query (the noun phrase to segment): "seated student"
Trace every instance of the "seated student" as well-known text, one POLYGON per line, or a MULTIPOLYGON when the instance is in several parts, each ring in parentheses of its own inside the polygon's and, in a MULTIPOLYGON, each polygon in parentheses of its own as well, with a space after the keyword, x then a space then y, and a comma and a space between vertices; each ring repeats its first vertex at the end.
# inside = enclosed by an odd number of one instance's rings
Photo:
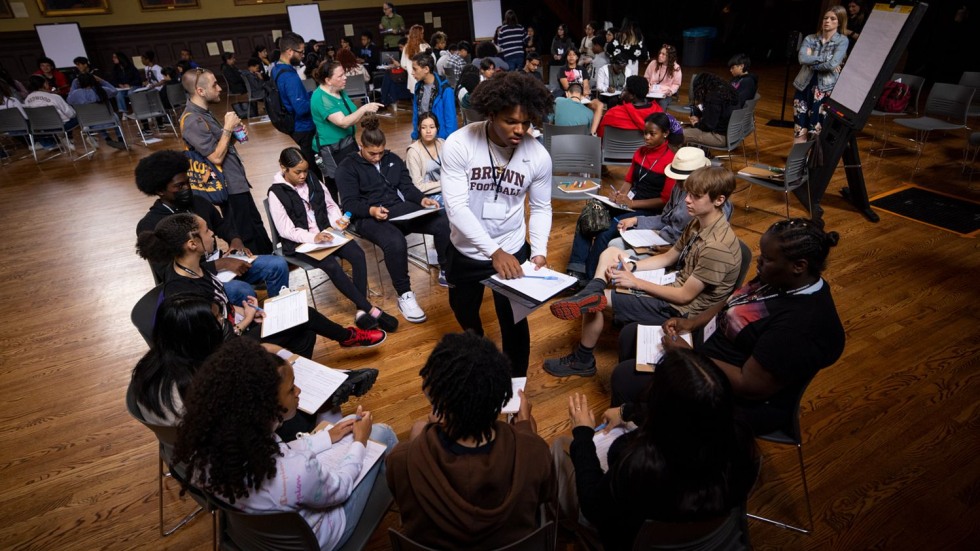
POLYGON ((360 36, 361 47, 357 51, 357 58, 369 74, 373 73, 380 62, 380 49, 373 42, 373 34, 367 30, 363 30, 360 36))
POLYGON ((633 75, 632 70, 623 56, 619 55, 613 58, 609 63, 598 68, 594 68, 595 76, 595 89, 597 90, 599 99, 608 106, 614 106, 621 102, 621 96, 625 89, 626 80, 633 75))
MULTIPOLYGON (((183 153, 171 150, 156 151, 140 160, 135 171, 135 181, 137 188, 146 195, 158 198, 138 223, 136 229, 137 234, 154 229, 161 220, 175 213, 190 213, 201 217, 212 231, 229 245, 230 251, 237 251, 253 256, 242 241, 231 219, 222 215, 219 210, 205 198, 194 194, 190 188, 188 176, 189 161, 183 153)), ((252 284, 265 282, 269 297, 276 297, 283 287, 289 286, 289 270, 285 261, 276 255, 256 255, 251 263, 224 255, 219 249, 207 261, 212 272, 228 271, 236 274, 236 278, 223 284, 224 290, 233 304, 239 304, 249 296, 256 296, 252 284)), ((171 263, 169 259, 160 263, 150 263, 155 279, 164 282, 171 263)))
POLYGON ((637 216, 658 214, 671 196, 675 181, 665 173, 675 156, 667 141, 670 128, 669 118, 663 113, 654 113, 646 118, 644 134, 645 144, 635 152, 623 186, 609 193, 610 200, 634 210, 633 212, 619 211, 607 230, 595 236, 587 236, 576 230, 568 265, 569 273, 581 279, 592 279, 599 261, 599 257, 613 238, 619 234, 618 222, 637 216))
MULTIPOLYGON (((234 53, 230 52, 223 52, 222 59, 221 72, 228 86, 227 95, 245 95, 247 91, 244 79, 239 69, 235 66, 236 58, 234 53)), ((248 109, 249 105, 248 102, 235 102, 232 106, 236 114, 243 118, 247 118, 249 113, 248 109)))
POLYGON ((606 41, 604 35, 600 34, 594 37, 591 46, 591 67, 594 72, 608 64, 610 60, 605 50, 606 41))
POLYGON ((485 41, 477 44, 476 49, 476 54, 471 64, 480 68, 482 60, 487 59, 491 60, 497 70, 504 71, 511 70, 509 64, 497 55, 497 47, 490 41, 485 41))
POLYGON ((727 131, 732 112, 737 108, 738 97, 736 91, 731 85, 712 73, 701 73, 695 83, 692 93, 692 109, 690 119, 692 127, 683 128, 686 142, 690 144, 700 144, 718 147, 723 147, 727 145, 727 131))
POLYGON ((478 65, 480 73, 480 82, 484 81, 492 77, 497 71, 497 66, 491 58, 484 58, 478 65))
POLYGON ((541 63, 539 54, 533 52, 527 54, 525 64, 520 70, 521 72, 538 80, 543 83, 544 79, 541 70, 541 63))
MULTIPOLYGON (((646 415, 634 417, 639 428, 618 437, 607 450, 608 470, 603 473, 594 443, 595 419, 584 395, 570 395, 568 410, 574 440, 566 452, 567 436, 557 440, 552 447, 559 478, 559 497, 562 517, 574 519, 584 517, 590 526, 576 526, 577 530, 596 530, 605 549, 631 549, 642 524, 647 520, 675 523, 699 523, 723 525, 734 510, 743 508, 759 471, 758 451, 750 432, 735 420, 731 387, 723 373, 706 358, 690 351, 675 351, 666 353, 651 376, 643 403, 646 415)), ((618 410, 609 410, 603 420, 608 429, 620 424, 618 410)))
MULTIPOLYGON (((91 74, 99 84, 103 84, 101 77, 96 73, 100 73, 98 69, 92 68, 88 59, 83 56, 79 56, 72 59, 77 71, 77 76, 71 81, 70 91, 74 91, 79 87, 78 76, 85 74, 91 74)), ((112 90, 116 90, 114 86, 112 90)))
MULTIPOLYGON (((757 435, 780 429, 784 418, 779 413, 793 408, 801 389, 818 371, 831 365, 842 355, 845 342, 845 333, 827 282, 822 276, 830 250, 840 239, 836 232, 825 232, 808 220, 792 219, 776 222, 761 236, 757 276, 728 299, 689 319, 673 318, 664 322, 664 346, 669 350, 688 347, 677 335, 704 328, 704 345, 697 347, 725 373, 733 388, 738 416, 749 423, 757 435)), ((612 378, 612 407, 636 401, 650 377, 635 370, 635 338, 635 328, 628 326, 620 336, 620 360, 627 359, 615 367, 612 378)), ((624 406, 627 419, 631 406, 624 406)))
MULTIPOLYGON (((23 107, 31 108, 53 106, 57 111, 66 131, 71 132, 78 124, 75 111, 61 96, 53 92, 46 91, 48 87, 44 77, 35 74, 28 79, 28 87, 29 93, 23 102, 23 107)), ((75 147, 70 138, 59 137, 64 147, 74 151, 75 147)))
POLYGON ((623 129, 641 131, 645 129, 647 117, 655 113, 662 113, 663 110, 658 103, 652 102, 646 98, 648 91, 648 84, 645 78, 635 75, 626 79, 625 90, 621 96, 621 103, 609 109, 603 117, 597 132, 600 137, 604 135, 605 127, 613 127, 623 129))
POLYGON ((483 78, 479 68, 471 65, 466 65, 462 70, 456 88, 456 96, 462 108, 470 108, 471 106, 469 99, 478 84, 479 85, 483 78))
POLYGON ((583 95, 587 97, 591 96, 590 82, 588 72, 578 65, 579 55, 574 49, 566 52, 564 60, 565 62, 564 66, 559 74, 559 79, 560 91, 556 89, 556 96, 568 90, 569 84, 576 83, 582 85, 583 89, 583 95))
MULTIPOLYGON (((265 314, 257 308, 258 303, 255 297, 248 297, 237 305, 231 303, 211 266, 202 262, 203 257, 213 252, 215 243, 214 234, 202 218, 193 214, 179 212, 162 219, 153 230, 140 232, 137 242, 137 254, 154 263, 171 263, 166 272, 163 291, 164 297, 185 293, 195 294, 212 299, 219 308, 220 317, 227 320, 235 334, 258 338, 261 331, 258 323, 265 314)), ((343 347, 366 347, 375 346, 385 341, 386 333, 380 330, 364 330, 354 327, 344 328, 328 319, 315 309, 308 307, 308 321, 292 328, 268 336, 265 341, 281 346, 309 359, 312 355, 317 335, 336 341, 343 347)))
POLYGON ((731 86, 736 90, 738 99, 738 108, 744 108, 746 101, 754 98, 758 90, 758 76, 749 72, 751 61, 748 55, 744 54, 737 54, 728 61, 728 66, 733 78, 730 82, 731 86))
POLYGON ((651 60, 644 73, 644 77, 648 82, 649 88, 665 96, 661 104, 664 107, 669 104, 672 96, 676 95, 683 81, 683 76, 681 68, 677 61, 677 51, 675 47, 665 43, 659 51, 657 56, 651 60))
MULTIPOLYGON (((399 54, 382 54, 384 64, 389 66, 382 79, 380 103, 392 108, 392 113, 397 111, 397 104, 398 100, 412 100, 411 92, 407 87, 408 72, 412 67, 401 67, 400 60, 407 43, 407 38, 403 36, 399 39, 398 44, 399 54)), ((383 112, 380 116, 387 116, 383 112)))
POLYGON ((538 435, 527 397, 520 391, 520 408, 512 425, 499 419, 501 408, 512 396, 510 362, 490 340, 469 332, 445 335, 435 347, 421 371, 422 391, 432 405, 432 414, 413 425, 410 439, 397 445, 387 459, 387 479, 400 513, 402 534, 425 546, 443 549, 494 549, 517 541, 538 528, 537 514, 540 504, 554 502, 555 478, 544 440, 538 435))
POLYGON ((569 85, 564 97, 560 97, 555 100, 554 122, 555 126, 579 126, 584 125, 588 126, 592 134, 595 134, 600 122, 603 108, 603 104, 598 100, 592 100, 587 103, 583 103, 583 90, 581 84, 575 83, 569 85))
MULTIPOLYGON (((397 155, 385 149, 386 139, 379 126, 380 121, 374 115, 368 115, 361 121, 360 152, 347 158, 337 167, 336 178, 343 209, 350 212, 354 228, 361 236, 382 248, 387 269, 398 296, 398 307, 405 319, 414 323, 424 322, 427 317, 416 301, 408 273, 407 245, 405 235, 412 233, 432 234, 440 264, 445 266, 445 255, 449 242, 449 224, 444 210, 403 221, 388 220, 425 208, 438 209, 438 202, 424 196, 414 185, 405 163, 397 155)), ((444 280, 444 273, 440 271, 440 285, 444 280)))
POLYGON ((688 195, 686 201, 688 209, 694 217, 673 247, 665 253, 638 261, 630 260, 621 249, 606 249, 601 255, 595 277, 577 294, 550 304, 552 314, 560 319, 583 319, 582 335, 579 343, 571 353, 560 358, 544 360, 544 370, 555 376, 590 376, 596 373, 593 351, 604 326, 602 312, 608 305, 614 310, 614 319, 619 323, 639 322, 658 326, 669 318, 694 316, 727 298, 735 286, 741 263, 740 244, 723 213, 722 207, 735 188, 735 176, 724 168, 703 168, 692 173, 685 183, 688 195), (633 272, 640 270, 670 269, 677 266, 676 281, 661 285, 638 279, 633 272), (641 290, 645 295, 619 293, 605 290, 609 283, 618 288, 641 290))
POLYGON ((442 163, 442 150, 445 140, 438 137, 439 127, 439 119, 433 113, 422 113, 418 118, 418 125, 416 131, 419 137, 407 149, 405 161, 414 184, 422 193, 442 204, 440 176, 442 163))
POLYGON ((342 219, 343 214, 324 185, 316 180, 298 148, 290 147, 283 150, 279 158, 280 172, 275 173, 274 180, 268 194, 271 221, 276 227, 281 239, 284 254, 297 257, 323 270, 337 289, 353 303, 357 309, 354 322, 360 329, 373 329, 379 327, 387 332, 396 331, 398 324, 397 319, 371 304, 367 297, 367 270, 364 252, 358 243, 352 240, 321 260, 296 252, 297 245, 304 243, 327 243, 335 239, 333 231, 342 232, 349 223, 342 219), (351 276, 348 277, 340 263, 341 258, 351 265, 351 276))
MULTIPOLYGON (((631 229, 646 230, 653 230, 669 244, 655 248, 657 253, 666 252, 677 241, 692 218, 686 206, 687 193, 683 183, 694 170, 711 165, 702 149, 691 147, 683 147, 678 150, 672 162, 664 170, 665 174, 676 182, 660 215, 638 216, 622 219, 617 223, 617 228, 620 232, 631 229)), ((608 246, 626 250, 628 246, 621 237, 616 237, 609 242, 608 246)), ((731 199, 722 206, 725 217, 730 220, 733 209, 731 199)))
POLYGON ((31 76, 39 76, 45 81, 43 87, 39 88, 46 92, 54 93, 59 95, 64 99, 70 91, 70 84, 64 74, 55 67, 55 63, 51 58, 42 56, 37 61, 38 70, 31 76))
POLYGON ((380 442, 390 449, 397 441, 394 431, 384 425, 373 425, 372 414, 358 407, 356 413, 327 430, 323 425, 287 444, 274 432, 276 427, 296 414, 301 388, 296 385, 292 365, 247 339, 238 339, 225 344, 204 363, 195 376, 185 403, 186 411, 178 430, 174 462, 186 465, 188 481, 208 493, 247 513, 291 511, 300 514, 310 526, 322 551, 340 548, 350 538, 364 511, 368 496, 385 469, 382 460, 371 466, 364 463, 367 439, 380 442), (354 482, 364 469, 369 469, 364 479, 355 487, 354 482))
MULTIPOLYGON (((264 82, 268 80, 268 75, 264 74, 262 62, 258 57, 253 57, 248 59, 247 64, 247 70, 241 72, 243 77, 248 83, 251 90, 251 99, 265 101, 265 90, 263 86, 264 82)), ((257 104, 250 102, 250 116, 255 116, 258 114, 257 109, 257 104)))
POLYGON ((419 117, 420 113, 433 113, 442 123, 438 130, 438 138, 445 139, 458 128, 453 90, 449 85, 447 80, 435 73, 435 64, 431 55, 427 52, 422 52, 413 57, 411 70, 416 81, 414 93, 412 129, 411 138, 416 141, 419 137, 418 131, 419 117))
MULTIPOLYGON (((106 106, 107 110, 115 116, 111 108, 110 99, 116 95, 117 91, 109 82, 97 77, 90 73, 81 73, 73 82, 73 89, 68 95, 67 102, 71 105, 96 104, 102 104, 106 106)), ((106 129, 99 131, 107 145, 116 149, 127 149, 121 138, 119 129, 113 129, 117 139, 111 139, 106 129)), ((99 143, 89 136, 96 148, 99 143)))
MULTIPOLYGON (((176 426, 184 412, 184 403, 194 376, 203 362, 226 341, 239 338, 230 331, 227 320, 216 317, 219 307, 211 298, 193 294, 178 294, 165 299, 157 310, 154 321, 151 348, 134 367, 130 384, 130 392, 134 393, 144 421, 154 425, 176 426)), ((347 379, 326 402, 326 408, 338 407, 352 395, 361 396, 373 386, 378 374, 376 369, 350 369, 347 379)), ((280 433, 292 440, 298 430, 308 430, 314 426, 313 417, 303 413, 303 418, 291 423, 280 433)), ((293 356, 292 352, 267 342, 263 347, 287 360, 293 356)))

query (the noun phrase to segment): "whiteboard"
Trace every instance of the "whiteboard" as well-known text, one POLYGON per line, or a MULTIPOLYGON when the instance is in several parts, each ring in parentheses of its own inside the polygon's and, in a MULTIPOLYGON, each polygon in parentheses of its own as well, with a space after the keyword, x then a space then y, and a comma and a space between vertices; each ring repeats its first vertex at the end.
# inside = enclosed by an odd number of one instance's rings
POLYGON ((319 6, 316 4, 287 5, 288 15, 292 32, 298 34, 306 41, 313 39, 319 41, 325 41, 319 6))
POLYGON ((891 9, 888 4, 877 4, 871 13, 863 30, 840 75, 831 95, 833 100, 854 113, 859 113, 866 99, 872 91, 875 80, 900 34, 911 12, 911 6, 897 6, 891 9))
POLYGON ((60 24, 35 24, 36 31, 41 42, 45 57, 51 58, 55 63, 55 67, 61 68, 66 67, 74 67, 73 59, 80 56, 88 57, 81 37, 79 25, 75 23, 64 23, 60 24))
POLYGON ((492 39, 498 26, 502 24, 502 12, 500 0, 471 0, 471 15, 475 41, 492 39))

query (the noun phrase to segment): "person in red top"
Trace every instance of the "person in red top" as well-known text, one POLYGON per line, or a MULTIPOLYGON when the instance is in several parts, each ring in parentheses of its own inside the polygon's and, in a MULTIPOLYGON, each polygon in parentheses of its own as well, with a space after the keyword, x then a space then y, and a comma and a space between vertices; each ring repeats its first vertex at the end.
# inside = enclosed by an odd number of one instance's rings
POLYGON ((613 219, 609 228, 593 238, 576 231, 567 268, 569 274, 587 281, 593 278, 601 255, 611 240, 619 235, 618 224, 621 220, 632 217, 654 215, 660 212, 669 199, 675 183, 664 171, 674 158, 674 151, 669 147, 668 140, 671 129, 671 120, 665 113, 657 112, 648 116, 644 123, 644 135, 645 145, 636 150, 625 178, 625 184, 608 193, 609 198, 616 203, 628 207, 630 211, 612 209, 613 219))
POLYGON ((66 76, 61 72, 55 68, 55 62, 50 58, 41 56, 38 60, 38 70, 34 74, 44 78, 49 88, 47 91, 58 94, 64 98, 67 97, 70 90, 70 84, 66 76))
POLYGON ((646 97, 650 86, 644 77, 636 75, 627 78, 624 91, 621 97, 622 103, 609 109, 603 117, 596 135, 602 137, 606 126, 618 128, 643 131, 645 127, 647 117, 656 113, 662 113, 663 109, 658 103, 649 101, 646 97))

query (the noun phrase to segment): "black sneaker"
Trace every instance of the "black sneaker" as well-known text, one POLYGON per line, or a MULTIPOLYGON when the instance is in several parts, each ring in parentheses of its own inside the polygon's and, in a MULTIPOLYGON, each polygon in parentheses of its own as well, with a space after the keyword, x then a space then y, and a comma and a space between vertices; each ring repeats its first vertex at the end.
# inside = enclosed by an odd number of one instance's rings
POLYGON ((576 356, 574 352, 565 356, 555 359, 546 359, 543 364, 543 369, 548 373, 554 376, 559 377, 577 376, 584 377, 594 376, 596 373, 595 357, 591 358, 589 362, 581 362, 576 356))
POLYGON ((599 293, 577 294, 567 298, 556 301, 550 305, 550 310, 555 317, 565 320, 573 320, 581 318, 584 314, 588 314, 602 311, 606 306, 607 302, 604 293, 599 293))
POLYGON ((337 407, 348 401, 351 396, 360 397, 367 393, 373 386, 378 376, 378 370, 370 368, 356 369, 348 371, 348 378, 338 388, 330 398, 329 402, 333 407, 337 407))
POLYGON ((361 312, 355 319, 355 324, 359 329, 368 330, 377 329, 379 326, 378 320, 366 312, 361 312))
POLYGON ((399 323, 397 318, 388 314, 382 311, 377 319, 377 323, 380 328, 386 332, 394 332, 397 330, 399 323))

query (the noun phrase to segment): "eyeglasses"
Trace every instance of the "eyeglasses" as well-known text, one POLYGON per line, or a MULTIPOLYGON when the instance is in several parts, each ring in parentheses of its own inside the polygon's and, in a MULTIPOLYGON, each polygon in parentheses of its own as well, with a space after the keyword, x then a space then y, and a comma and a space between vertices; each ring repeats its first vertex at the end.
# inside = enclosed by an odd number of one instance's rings
POLYGON ((195 79, 193 85, 193 89, 197 89, 199 81, 201 77, 204 73, 209 72, 208 70, 204 68, 199 67, 194 69, 195 75, 196 73, 195 79))

